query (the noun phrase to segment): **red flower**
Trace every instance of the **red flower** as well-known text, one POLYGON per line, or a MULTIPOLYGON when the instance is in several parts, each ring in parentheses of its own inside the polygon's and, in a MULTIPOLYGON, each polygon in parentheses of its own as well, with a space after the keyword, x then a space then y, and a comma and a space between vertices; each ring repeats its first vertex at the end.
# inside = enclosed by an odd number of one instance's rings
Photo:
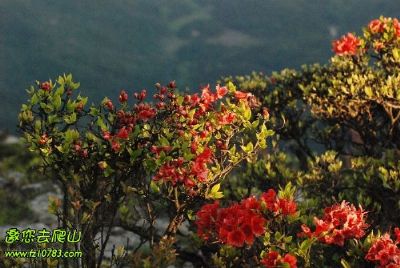
POLYGON ((269 189, 267 192, 263 193, 261 198, 264 202, 266 206, 266 208, 274 212, 278 209, 277 208, 275 205, 276 199, 276 193, 273 189, 269 189))
POLYGON ((233 246, 240 247, 242 247, 244 243, 246 237, 242 230, 239 229, 229 232, 229 233, 227 237, 227 243, 233 246))
POLYGON ((278 252, 271 250, 271 251, 267 253, 261 261, 260 263, 264 265, 267 268, 274 268, 281 267, 285 264, 287 265, 283 267, 287 267, 288 264, 290 268, 297 268, 297 261, 296 257, 288 253, 282 258, 280 254, 278 252))
POLYGON ((292 200, 284 199, 280 199, 278 200, 279 204, 279 207, 282 212, 283 215, 292 215, 296 213, 297 207, 296 203, 292 200))
POLYGON ((198 229, 198 233, 202 235, 207 234, 207 240, 211 237, 217 238, 220 242, 237 247, 242 247, 245 243, 249 245, 253 244, 255 238, 265 233, 265 225, 266 221, 261 215, 259 210, 260 206, 255 198, 251 197, 242 201, 240 204, 233 204, 232 206, 225 208, 219 208, 216 210, 209 211, 209 205, 206 205, 201 208, 198 214, 198 218, 196 222, 198 229), (205 212, 214 213, 208 216, 205 216, 205 212))
POLYGON ((145 122, 153 118, 156 114, 156 110, 150 107, 150 105, 142 103, 135 107, 137 114, 137 115, 139 119, 145 122))
POLYGON ((249 97, 253 95, 250 93, 248 93, 240 91, 235 91, 235 98, 239 100, 243 100, 248 98, 249 97))
POLYGON ((201 100, 197 93, 195 94, 194 94, 190 96, 191 106, 193 107, 197 105, 200 101, 201 100))
POLYGON ((252 245, 254 241, 254 237, 252 227, 250 224, 246 223, 241 227, 242 232, 245 234, 245 240, 246 244, 251 245, 252 245))
POLYGON ((193 141, 190 146, 191 150, 191 153, 196 153, 198 146, 197 142, 193 141))
POLYGON ((218 85, 216 86, 216 90, 217 98, 219 99, 223 98, 228 92, 228 89, 225 87, 221 87, 218 85))
POLYGON ((366 260, 379 263, 378 267, 382 268, 393 267, 400 267, 400 250, 392 240, 389 234, 385 232, 385 234, 373 242, 373 243, 365 257, 366 260))
POLYGON ((202 89, 202 93, 201 98, 199 105, 203 112, 209 110, 214 102, 217 100, 217 95, 211 92, 211 91, 208 84, 207 86, 202 89))
POLYGON ((75 144, 74 146, 74 150, 77 152, 79 152, 81 149, 81 145, 79 144, 75 144))
POLYGON ((124 127, 122 127, 119 131, 116 136, 121 139, 127 139, 129 138, 129 134, 128 130, 124 127))
POLYGON ((134 93, 134 97, 139 101, 143 101, 145 98, 147 94, 147 91, 146 90, 142 90, 140 94, 136 93, 134 93))
POLYGON ((155 145, 151 146, 150 150, 151 152, 157 154, 155 155, 159 155, 162 151, 167 152, 173 149, 172 148, 171 146, 153 146, 155 145))
POLYGON ((172 89, 176 88, 176 82, 174 81, 170 81, 168 85, 168 87, 172 89))
POLYGON ((111 132, 105 131, 103 131, 103 139, 106 140, 110 140, 112 137, 113 136, 109 133, 111 132))
POLYGON ((291 268, 297 268, 297 261, 296 257, 288 253, 283 257, 282 262, 282 263, 286 263, 290 265, 288 266, 291 268))
POLYGON ((316 237, 322 242, 328 244, 335 244, 340 246, 344 245, 345 240, 353 238, 359 239, 365 235, 365 231, 368 226, 365 222, 365 213, 361 207, 357 209, 352 205, 345 201, 340 204, 334 205, 325 209, 323 219, 314 218, 314 223, 316 226, 316 230, 312 233, 307 226, 302 226, 303 232, 297 235, 301 236, 316 237))
POLYGON ((218 216, 219 203, 216 201, 215 203, 211 204, 207 204, 205 205, 197 212, 196 217, 197 233, 199 237, 205 240, 206 240, 210 239, 211 235, 215 228, 216 221, 218 216))
POLYGON ((198 155, 196 159, 200 160, 198 161, 206 162, 210 162, 213 155, 213 153, 210 148, 206 147, 201 154, 198 155))
POLYGON ((243 207, 250 210, 259 210, 261 207, 260 202, 253 196, 248 198, 247 198, 241 201, 241 205, 245 206, 243 207))
POLYGON ((44 133, 44 134, 40 136, 39 143, 41 145, 45 145, 48 141, 49 139, 46 133, 44 133))
POLYGON ((51 86, 50 82, 46 82, 48 81, 44 82, 40 84, 40 88, 44 91, 48 91, 47 92, 51 90, 52 89, 51 86))
POLYGON ((368 25, 368 27, 371 33, 379 33, 383 32, 384 28, 384 26, 385 26, 383 22, 378 19, 374 19, 376 20, 372 20, 368 25))
POLYGON ((396 238, 396 243, 400 244, 400 228, 396 227, 394 230, 396 238))
POLYGON ((264 120, 265 119, 269 119, 269 112, 268 108, 264 107, 263 106, 262 112, 264 120))
POLYGON ((119 97, 119 101, 122 103, 126 102, 128 99, 128 95, 125 90, 121 90, 119 97))
POLYGON ((261 265, 262 264, 267 268, 274 268, 278 267, 280 255, 278 252, 271 250, 271 251, 267 253, 261 261, 261 265))
POLYGON ((81 157, 86 158, 88 157, 88 149, 84 149, 80 151, 80 153, 81 157))
POLYGON ((236 114, 231 112, 230 112, 222 114, 218 118, 218 123, 221 125, 226 125, 230 124, 235 120, 236 116, 236 114))
POLYGON ((393 26, 395 30, 397 38, 398 37, 400 37, 400 21, 399 23, 398 19, 393 19, 393 26))
POLYGON ((119 152, 121 147, 119 142, 115 141, 112 141, 112 150, 115 152, 119 152))
POLYGON ((107 100, 104 104, 109 111, 112 111, 114 108, 114 106, 111 100, 107 100))
POLYGON ((349 34, 342 36, 340 40, 333 41, 332 45, 333 47, 333 51, 338 55, 355 55, 357 52, 358 47, 362 44, 361 43, 359 39, 351 33, 347 33, 349 34))
POLYGON ((266 221, 264 218, 257 215, 256 215, 251 218, 251 226, 253 234, 257 236, 261 235, 265 233, 265 225, 266 221))

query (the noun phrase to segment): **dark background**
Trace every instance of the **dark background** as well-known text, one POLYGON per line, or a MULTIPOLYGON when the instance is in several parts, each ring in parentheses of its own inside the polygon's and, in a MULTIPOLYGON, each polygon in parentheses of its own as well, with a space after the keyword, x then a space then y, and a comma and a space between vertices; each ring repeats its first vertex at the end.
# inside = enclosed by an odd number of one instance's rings
POLYGON ((181 88, 196 89, 200 84, 213 83, 223 75, 247 74, 254 70, 267 73, 287 67, 298 68, 302 63, 327 62, 331 54, 331 41, 348 32, 357 32, 371 20, 382 15, 392 17, 400 16, 400 6, 398 1, 370 0, 327 0, 323 1, 309 0, 197 0, 166 0, 162 1, 142 0, 121 0, 117 1, 103 0, 0 0, 0 129, 15 133, 19 108, 27 99, 25 89, 36 80, 43 81, 63 73, 72 73, 81 84, 81 92, 95 102, 106 96, 116 97, 122 88, 131 91, 152 88, 155 82, 165 83, 174 79, 181 88))

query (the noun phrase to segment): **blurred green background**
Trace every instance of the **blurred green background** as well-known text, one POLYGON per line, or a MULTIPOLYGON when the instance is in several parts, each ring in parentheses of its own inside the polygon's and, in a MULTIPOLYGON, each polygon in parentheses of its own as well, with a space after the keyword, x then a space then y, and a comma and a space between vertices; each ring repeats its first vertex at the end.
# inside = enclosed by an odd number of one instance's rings
POLYGON ((331 54, 330 45, 332 40, 349 31, 356 31, 373 19, 381 15, 395 17, 400 14, 400 4, 396 1, 372 0, 325 0, 245 0, 113 0, 0 0, 0 123, 0 129, 15 133, 19 107, 27 98, 25 89, 36 80, 46 80, 63 73, 73 73, 76 80, 81 81, 81 92, 94 101, 100 100, 106 95, 115 97, 122 88, 130 91, 151 88, 155 82, 167 82, 175 79, 181 88, 196 89, 200 84, 213 83, 223 75, 247 74, 254 70, 267 73, 286 67, 297 67, 302 64, 327 61, 331 54))

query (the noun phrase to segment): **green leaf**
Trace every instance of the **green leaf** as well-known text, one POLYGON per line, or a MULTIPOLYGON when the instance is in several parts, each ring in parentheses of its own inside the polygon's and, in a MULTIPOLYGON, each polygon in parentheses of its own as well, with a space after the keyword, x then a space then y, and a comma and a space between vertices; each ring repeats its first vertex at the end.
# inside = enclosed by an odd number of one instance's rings
POLYGON ((275 232, 274 237, 275 241, 277 241, 277 242, 281 240, 283 238, 283 234, 282 234, 279 232, 275 232))
POLYGON ((77 104, 69 99, 67 102, 66 106, 67 110, 67 112, 71 113, 71 112, 75 111, 77 104))
POLYGON ((56 89, 55 94, 56 95, 61 96, 64 92, 64 86, 62 85, 56 89))
POLYGON ((158 185, 157 185, 152 179, 150 183, 150 189, 154 192, 156 193, 160 192, 160 189, 158 185))
POLYGON ((351 268, 351 266, 345 259, 341 259, 341 263, 343 267, 344 268, 351 268))
POLYGON ((250 120, 252 114, 251 111, 250 107, 243 105, 243 115, 245 120, 250 120))
POLYGON ((365 94, 369 97, 372 97, 373 93, 371 87, 367 86, 364 88, 364 90, 365 94))
POLYGON ((79 137, 80 136, 78 131, 74 129, 68 129, 65 133, 65 141, 68 143, 70 143, 78 139, 79 137))
POLYGON ((39 98, 38 98, 37 94, 33 94, 31 98, 31 101, 30 101, 32 105, 34 105, 38 103, 39 102, 39 98))
POLYGON ((399 61, 400 59, 400 49, 398 48, 393 48, 392 52, 394 60, 397 61, 399 61))
POLYGON ((245 146, 242 145, 241 147, 242 149, 245 153, 251 153, 253 151, 254 147, 252 143, 250 142, 245 146))
POLYGON ((106 131, 108 129, 103 120, 101 117, 98 117, 97 122, 96 122, 99 127, 100 127, 102 131, 106 131))
POLYGON ((55 95, 53 98, 53 104, 56 111, 60 110, 62 102, 61 99, 60 95, 55 95))
POLYGON ((48 119, 48 123, 50 124, 59 123, 60 121, 60 119, 58 115, 56 114, 51 114, 53 115, 49 115, 48 119))
POLYGON ((77 117, 76 113, 72 113, 71 115, 64 116, 64 121, 68 124, 72 124, 76 122, 77 118, 77 117))
POLYGON ((79 102, 80 103, 84 106, 87 104, 88 98, 89 97, 81 97, 80 94, 77 98, 77 99, 79 102))
POLYGON ((131 161, 133 161, 137 159, 137 157, 141 155, 142 151, 142 149, 139 149, 135 150, 129 151, 131 159, 131 161))
POLYGON ((37 133, 41 132, 41 127, 42 125, 40 120, 35 120, 34 126, 35 130, 35 132, 39 132, 37 133))
POLYGON ((227 85, 227 87, 230 93, 232 93, 236 92, 236 87, 230 80, 227 85))
POLYGON ((90 114, 92 116, 98 116, 99 114, 99 109, 98 109, 94 107, 90 107, 89 115, 90 114))
POLYGON ((211 190, 207 195, 206 193, 206 198, 209 199, 219 199, 223 197, 223 193, 219 191, 220 187, 220 184, 219 183, 215 185, 211 188, 211 190))

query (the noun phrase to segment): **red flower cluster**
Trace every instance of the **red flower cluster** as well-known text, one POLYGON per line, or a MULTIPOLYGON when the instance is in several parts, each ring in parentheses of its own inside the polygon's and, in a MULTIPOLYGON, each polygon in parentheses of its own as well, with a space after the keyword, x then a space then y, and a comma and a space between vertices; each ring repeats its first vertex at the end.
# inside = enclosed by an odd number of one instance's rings
POLYGON ((345 201, 340 204, 336 204, 331 207, 325 208, 323 219, 314 218, 314 222, 316 226, 316 231, 311 232, 310 228, 305 225, 301 227, 303 231, 299 236, 317 237, 322 242, 328 244, 335 244, 341 246, 343 246, 346 239, 356 238, 359 239, 365 235, 365 231, 368 226, 365 222, 365 213, 361 207, 357 209, 352 205, 345 201))
POLYGON ((40 89, 44 90, 42 91, 47 91, 47 92, 51 90, 51 86, 50 82, 46 82, 48 81, 41 83, 40 85, 40 89))
POLYGON ((370 32, 375 34, 376 33, 380 33, 384 31, 385 23, 379 19, 374 19, 368 24, 368 28, 370 32))
POLYGON ((210 109, 211 108, 213 103, 219 99, 223 98, 227 93, 228 91, 226 87, 220 87, 218 84, 216 87, 216 93, 211 92, 209 85, 208 85, 202 89, 201 99, 197 95, 197 93, 189 97, 192 102, 193 107, 198 104, 200 107, 202 112, 204 112, 210 109))
POLYGON ((109 131, 104 131, 103 134, 103 139, 110 142, 111 143, 111 147, 114 152, 119 152, 121 148, 121 144, 120 144, 119 140, 127 140, 129 137, 130 132, 131 134, 132 128, 130 127, 125 127, 125 126, 118 130, 118 131, 116 135, 112 135, 109 131))
POLYGON ((374 34, 378 33, 382 33, 385 29, 385 28, 388 24, 391 21, 393 27, 395 31, 396 36, 399 37, 400 37, 400 23, 398 19, 384 18, 383 20, 377 19, 373 20, 368 24, 368 28, 370 32, 374 34))
POLYGON ((366 260, 379 263, 379 268, 396 268, 400 267, 400 250, 396 244, 400 244, 400 237, 398 228, 396 228, 395 231, 397 237, 395 242, 391 239, 389 234, 386 233, 378 239, 374 241, 367 254, 365 257, 366 260))
POLYGON ((122 127, 118 132, 116 136, 117 138, 122 139, 127 139, 129 138, 129 134, 131 131, 130 127, 128 130, 126 127, 122 127))
POLYGON ((134 97, 140 102, 144 100, 147 94, 147 91, 146 90, 142 90, 141 93, 134 93, 134 97))
POLYGON ((265 205, 267 209, 277 214, 281 213, 286 216, 295 214, 297 210, 297 206, 295 202, 292 200, 287 199, 283 198, 277 198, 276 192, 272 189, 269 189, 267 192, 263 193, 261 198, 265 205))
POLYGON ((48 137, 47 133, 44 133, 44 134, 40 136, 39 143, 40 145, 44 145, 49 141, 49 137, 48 137))
POLYGON ((129 112, 126 112, 122 110, 120 110, 118 111, 117 112, 118 126, 121 127, 127 127, 131 129, 134 127, 137 121, 137 119, 136 115, 129 112))
POLYGON ((396 243, 400 244, 400 228, 397 228, 397 226, 394 230, 396 238, 396 243))
MULTIPOLYGON (((187 187, 192 187, 195 185, 195 181, 200 182, 207 180, 208 172, 208 168, 206 164, 211 162, 213 155, 212 151, 207 147, 193 160, 186 164, 182 157, 173 160, 168 162, 161 166, 157 173, 153 178, 155 181, 162 180, 166 182, 171 182, 174 186, 178 183, 183 183, 187 187)), ((160 149, 160 147, 156 148, 152 148, 152 152, 157 153, 157 149, 160 149)), ((161 147, 163 150, 170 148, 161 147)))
POLYGON ((265 233, 265 226, 266 220, 261 214, 260 209, 261 207, 259 202, 255 197, 250 197, 239 203, 226 208, 220 208, 218 202, 212 204, 204 205, 197 213, 196 223, 199 237, 206 240, 216 237, 220 242, 237 247, 241 247, 245 244, 252 245, 255 237, 257 237, 265 233))
POLYGON ((360 40, 355 36, 351 33, 347 33, 349 34, 342 36, 340 40, 333 41, 332 45, 333 47, 333 51, 338 55, 355 55, 357 52, 357 50, 361 44, 360 40))
POLYGON ((126 102, 128 99, 128 95, 125 90, 122 90, 120 93, 119 97, 119 101, 122 103, 126 102))
POLYGON ((168 152, 172 150, 172 147, 170 146, 153 146, 155 145, 151 146, 150 151, 158 156, 161 152, 168 152))
POLYGON ((264 265, 267 268, 287 267, 292 268, 297 268, 297 261, 296 257, 288 253, 283 257, 277 252, 272 250, 271 251, 264 255, 264 256, 260 263, 264 265))
POLYGON ((82 147, 82 143, 81 141, 77 141, 73 146, 76 154, 81 157, 86 158, 88 157, 88 149, 85 148, 84 150, 82 147))
POLYGON ((135 106, 135 110, 137 114, 137 118, 145 122, 153 118, 156 114, 156 110, 153 108, 148 104, 146 104, 140 103, 140 104, 135 106))
POLYGON ((235 98, 238 100, 246 100, 253 95, 250 93, 240 91, 236 90, 238 91, 235 91, 235 98))
POLYGON ((106 108, 110 111, 114 110, 114 106, 111 100, 108 99, 107 98, 103 104, 106 108))
POLYGON ((207 180, 208 172, 207 163, 210 163, 213 156, 212 150, 206 147, 203 151, 203 152, 198 155, 195 159, 192 166, 191 172, 194 177, 200 182, 207 180))
POLYGON ((400 37, 400 23, 398 19, 393 19, 393 26, 396 32, 396 36, 399 37, 400 37))
POLYGON ((232 123, 235 119, 236 118, 236 114, 232 112, 227 112, 229 113, 224 113, 220 115, 219 115, 218 119, 218 123, 221 125, 228 125, 232 123))

